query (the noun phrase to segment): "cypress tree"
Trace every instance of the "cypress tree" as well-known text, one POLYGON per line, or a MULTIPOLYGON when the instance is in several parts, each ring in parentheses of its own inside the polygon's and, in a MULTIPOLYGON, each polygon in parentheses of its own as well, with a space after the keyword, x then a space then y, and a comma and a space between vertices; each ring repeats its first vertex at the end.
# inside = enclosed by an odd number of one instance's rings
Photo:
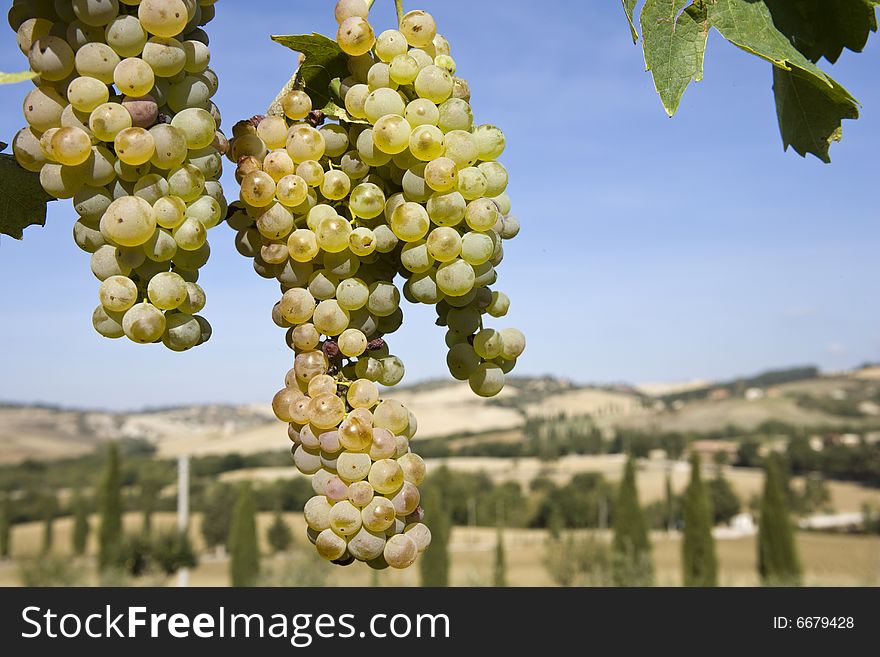
POLYGON ((449 561, 448 546, 451 530, 451 520, 442 496, 433 486, 428 491, 424 505, 427 510, 425 522, 431 531, 432 537, 431 545, 420 558, 421 586, 426 587, 445 587, 449 585, 449 561))
POLYGON ((800 585, 801 569, 796 547, 793 528, 790 518, 783 470, 777 455, 771 455, 765 462, 765 483, 760 512, 758 539, 758 568, 760 577, 765 585, 800 585))
POLYGON ((4 495, 0 501, 0 559, 4 559, 9 557, 11 552, 11 536, 12 514, 10 499, 8 495, 4 495))
POLYGON ((52 495, 45 498, 44 503, 44 527, 42 547, 42 554, 47 555, 52 551, 54 540, 54 523, 57 507, 57 502, 55 497, 52 495))
POLYGON ((672 486, 671 475, 669 471, 667 471, 665 479, 666 515, 666 527, 667 531, 672 531, 676 524, 676 517, 675 500, 672 486))
POLYGON ((292 543, 293 539, 291 531, 284 519, 280 507, 276 511, 273 521, 267 531, 267 541, 274 553, 278 553, 286 551, 292 543))
POLYGON ((72 539, 73 554, 80 556, 85 554, 90 527, 88 517, 88 511, 86 503, 79 490, 77 490, 74 495, 72 504, 73 508, 74 520, 72 539))
POLYGON ((252 586, 256 584, 260 571, 259 552, 256 523, 256 512, 251 485, 246 482, 241 485, 236 503, 234 508, 229 538, 231 585, 237 587, 252 586))
POLYGON ((493 586, 498 587, 507 587, 506 568, 506 558, 502 530, 499 526, 497 533, 494 568, 493 573, 493 586))
POLYGON ((701 476, 699 457, 695 452, 691 458, 691 479, 683 499, 684 534, 682 548, 682 561, 684 585, 691 587, 704 587, 717 586, 717 565, 714 540, 711 532, 712 526, 712 513, 708 496, 701 476))
POLYGON ((141 481, 140 492, 140 505, 142 513, 142 531, 145 536, 150 536, 152 532, 152 517, 156 506, 157 498, 161 490, 161 482, 149 475, 141 481))
POLYGON ((612 575, 615 586, 650 586, 653 582, 653 566, 650 553, 651 548, 648 536, 646 522, 638 498, 635 473, 635 458, 631 455, 627 460, 614 509, 613 528, 614 532, 612 548, 614 553, 612 575))
POLYGON ((118 447, 117 443, 111 443, 108 447, 105 469, 100 489, 99 502, 100 523, 99 528, 99 544, 98 563, 101 570, 105 569, 113 565, 118 556, 122 540, 122 512, 120 463, 118 447))

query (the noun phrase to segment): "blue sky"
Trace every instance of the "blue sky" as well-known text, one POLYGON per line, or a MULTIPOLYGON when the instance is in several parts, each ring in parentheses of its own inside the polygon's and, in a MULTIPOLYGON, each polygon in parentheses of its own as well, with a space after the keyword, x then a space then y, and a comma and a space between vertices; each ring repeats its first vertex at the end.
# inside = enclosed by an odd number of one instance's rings
MULTIPOLYGON (((880 179, 880 88, 874 83, 880 62, 876 36, 864 54, 845 53, 832 72, 864 105, 862 120, 845 124, 845 142, 832 148, 832 166, 782 151, 772 98, 770 66, 711 36, 706 62, 706 79, 688 90, 676 119, 666 118, 645 68, 640 48, 633 46, 618 2, 475 2, 422 0, 452 44, 460 75, 470 80, 476 119, 503 127, 509 140, 503 160, 511 172, 510 194, 524 230, 507 246, 499 286, 514 300, 509 316, 497 323, 522 327, 530 343, 516 370, 521 375, 552 374, 582 382, 661 381, 735 376, 771 367, 813 363, 830 370, 880 358, 877 249, 880 234, 874 190, 880 179)), ((0 239, 0 343, 3 347, 0 399, 114 408, 207 402, 265 402, 280 385, 293 357, 269 317, 278 287, 258 277, 232 247, 232 231, 223 225, 210 232, 213 257, 200 278, 210 300, 204 313, 215 327, 211 342, 185 354, 99 338, 89 324, 99 285, 69 233, 76 217, 68 201, 51 203, 47 227, 27 229, 24 241, 0 239)), ((296 55, 268 40, 269 33, 335 32, 331 2, 220 1, 211 26, 213 66, 222 81, 217 101, 227 129, 238 119, 262 112, 292 72, 296 55)), ((408 382, 446 376, 443 330, 433 326, 432 308, 406 306, 407 324, 391 340, 392 350, 406 360, 408 382)), ((30 85, 0 87, 0 138, 7 142, 23 123, 19 106, 30 85)), ((24 62, 11 31, 0 42, 0 70, 21 70, 24 62)), ((377 0, 373 20, 379 30, 392 26, 393 2, 377 0)), ((226 174, 227 196, 235 195, 234 180, 226 174)))

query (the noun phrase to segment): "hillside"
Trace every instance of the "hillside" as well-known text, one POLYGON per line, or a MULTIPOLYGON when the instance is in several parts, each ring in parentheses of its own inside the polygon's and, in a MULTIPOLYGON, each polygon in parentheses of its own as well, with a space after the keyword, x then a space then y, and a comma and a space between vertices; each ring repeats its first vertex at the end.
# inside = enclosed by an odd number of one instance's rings
MULTIPOLYGON (((465 383, 446 381, 428 382, 396 390, 394 396, 411 408, 419 419, 419 439, 494 433, 508 441, 518 440, 525 417, 591 417, 600 428, 638 428, 659 431, 716 431, 732 425, 750 430, 770 420, 808 427, 875 427, 880 420, 880 391, 875 367, 832 376, 818 375, 806 368, 797 368, 795 380, 775 372, 729 383, 689 385, 655 384, 644 387, 616 386, 612 387, 580 386, 548 377, 513 379, 500 397, 489 400, 474 397, 465 383)), ((236 452, 244 454, 283 449, 288 445, 284 426, 274 420, 269 406, 199 406, 131 412, 82 411, 45 406, 1 405, 0 410, 0 463, 15 463, 25 459, 48 460, 88 453, 98 444, 115 439, 139 439, 155 445, 159 456, 170 457, 185 453, 200 455, 236 452)))

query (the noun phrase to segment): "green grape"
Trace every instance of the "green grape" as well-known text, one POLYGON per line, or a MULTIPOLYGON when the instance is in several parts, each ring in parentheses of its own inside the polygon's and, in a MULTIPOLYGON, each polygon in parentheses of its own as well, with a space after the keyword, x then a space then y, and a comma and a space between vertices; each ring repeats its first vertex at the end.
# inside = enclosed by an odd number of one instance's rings
POLYGON ((308 187, 320 187, 324 180, 325 174, 324 170, 319 162, 312 160, 307 160, 296 165, 296 175, 303 179, 308 187))
POLYGON ((414 486, 420 486, 425 479, 425 475, 427 471, 424 460, 417 454, 411 452, 400 457, 397 462, 403 472, 403 479, 414 486))
POLYGON ((169 186, 166 180, 159 174, 147 174, 139 179, 135 184, 133 188, 133 195, 143 199, 154 206, 161 198, 167 197, 169 190, 169 186))
POLYGON ((335 299, 321 301, 314 310, 313 322, 315 326, 319 331, 328 336, 339 336, 348 326, 350 317, 348 311, 341 307, 335 299))
POLYGON ((134 196, 127 196, 116 200, 111 203, 101 220, 101 230, 107 239, 120 246, 129 247, 139 246, 145 243, 153 234, 156 229, 156 219, 151 205, 142 199, 134 196))
POLYGON ((186 351, 196 346, 201 343, 202 332, 200 324, 197 319, 188 314, 180 313, 169 315, 166 319, 166 330, 162 337, 163 344, 169 349, 176 352, 181 352, 186 351))
POLYGON ((414 274, 407 282, 406 287, 416 302, 432 305, 437 303, 442 300, 445 295, 438 287, 436 281, 436 269, 432 268, 422 273, 414 274))
POLYGON ((472 266, 462 260, 454 260, 454 261, 442 264, 437 270, 436 279, 438 288, 445 294, 451 297, 459 297, 469 292, 473 289, 475 276, 474 270, 472 266))
POLYGON ((518 219, 513 216, 507 216, 502 218, 502 224, 501 239, 507 240, 515 238, 520 233, 520 225, 518 219))
POLYGON ((380 361, 374 358, 363 356, 356 362, 355 371, 358 378, 377 382, 382 374, 382 366, 380 361))
MULTIPOLYGON (((358 379, 351 384, 347 393, 347 402, 355 409, 359 408, 368 409, 373 407, 378 403, 379 397, 379 392, 375 383, 366 379, 358 379)), ((373 431, 373 440, 376 441, 376 431, 373 431)))
POLYGON ((185 3, 181 0, 142 0, 138 6, 138 18, 145 29, 153 35, 161 37, 173 37, 183 32, 189 19, 185 3))
POLYGON ((172 111, 179 112, 186 110, 186 108, 207 110, 213 91, 210 81, 204 75, 189 75, 184 77, 179 81, 171 84, 168 88, 166 99, 167 105, 172 111))
POLYGON ((360 134, 357 140, 358 157, 366 164, 371 167, 382 167, 390 162, 392 156, 384 152, 377 148, 374 142, 372 129, 367 129, 360 134))
POLYGON ((132 307, 136 302, 138 298, 138 289, 134 282, 127 276, 110 276, 102 282, 99 288, 99 295, 100 303, 108 313, 120 313, 125 311, 132 307))
POLYGON ((409 140, 409 147, 410 151, 417 159, 425 162, 429 162, 441 157, 445 149, 443 132, 437 127, 430 124, 424 124, 418 126, 411 132, 409 140))
POLYGON ((404 116, 413 128, 423 125, 431 125, 436 126, 439 122, 439 110, 435 104, 429 100, 420 98, 412 101, 405 107, 404 116))
POLYGON ((326 173, 321 184, 321 192, 326 199, 333 200, 341 200, 348 196, 351 186, 351 182, 347 175, 342 171, 338 170, 333 170, 326 173))
MULTIPOLYGON (((307 394, 314 399, 316 397, 323 394, 330 395, 335 395, 337 388, 336 380, 332 376, 324 374, 313 378, 309 383, 307 389, 307 394)), ((319 445, 309 445, 304 442, 307 448, 313 448, 319 445)))
POLYGON ((119 12, 118 0, 72 0, 72 6, 73 12, 77 19, 90 26, 104 26, 115 18, 119 12))
POLYGON ((375 146, 384 153, 393 154, 401 153, 409 147, 411 131, 410 125, 403 116, 391 114, 381 117, 375 124, 372 134, 375 146))
POLYGON ((323 135, 319 131, 312 127, 307 125, 299 124, 291 128, 286 145, 286 149, 296 164, 309 160, 319 161, 324 155, 326 146, 323 135))
POLYGON ((499 218, 499 214, 498 209, 494 202, 490 199, 483 198, 470 202, 467 206, 464 217, 467 224, 473 231, 484 232, 490 230, 497 222, 499 218))
POLYGON ((415 512, 418 507, 420 499, 420 495, 417 487, 405 480, 395 495, 390 499, 395 508, 396 515, 401 518, 405 517, 415 512))
POLYGON ((171 78, 182 72, 186 64, 186 53, 181 42, 172 37, 154 37, 149 38, 143 49, 141 57, 152 69, 155 76, 163 78, 171 78))
POLYGON ((473 114, 470 105, 466 101, 455 98, 451 98, 439 106, 439 119, 438 124, 440 129, 445 133, 457 130, 460 131, 470 131, 473 124, 473 114))
POLYGON ((394 506, 389 499, 382 497, 374 497, 363 509, 361 513, 362 526, 370 531, 379 532, 384 532, 394 524, 395 516, 394 506))
POLYGON ((425 165, 421 164, 405 172, 401 184, 403 189, 403 193, 406 200, 419 203, 423 203, 429 199, 433 192, 427 185, 423 177, 418 174, 424 174, 425 165))
POLYGON ((175 115, 171 122, 172 126, 180 130, 186 139, 188 148, 194 150, 205 148, 211 145, 215 139, 217 127, 214 119, 209 112, 200 108, 189 108, 181 111, 175 115))
POLYGON ((397 534, 388 538, 383 553, 383 557, 389 566, 396 569, 403 569, 407 568, 413 564, 418 554, 418 549, 413 539, 403 534, 397 534))
POLYGON ((346 220, 338 216, 325 218, 321 221, 316 232, 318 246, 325 251, 332 253, 337 253, 348 249, 349 237, 352 231, 351 224, 346 220))
POLYGON ((187 158, 188 148, 185 136, 179 129, 167 124, 158 124, 149 129, 149 134, 153 137, 154 152, 150 160, 151 164, 162 170, 174 170, 181 166, 187 158))
POLYGON ((491 360, 501 356, 503 345, 501 333, 492 329, 483 329, 476 334, 473 343, 474 350, 480 357, 486 360, 491 360))
POLYGON ((390 66, 383 62, 378 62, 371 67, 368 73, 367 80, 369 89, 372 90, 383 88, 397 89, 399 85, 390 78, 390 66))
POLYGON ((371 467, 372 462, 368 454, 364 453, 346 452, 342 452, 339 456, 337 462, 337 472, 339 477, 345 482, 349 484, 366 479, 371 467))
POLYGON ((339 216, 336 211, 332 206, 324 204, 319 204, 310 210, 307 219, 307 226, 314 231, 316 231, 321 222, 325 219, 339 218, 339 216))
POLYGON ((92 111, 89 122, 89 128, 97 139, 106 142, 113 142, 117 134, 123 130, 132 127, 132 119, 130 114, 121 104, 110 102, 101 105, 92 111))
POLYGON ((109 22, 105 29, 105 40, 120 57, 137 57, 141 54, 148 39, 148 35, 135 15, 118 15, 109 22))
POLYGON ((404 431, 408 422, 408 412, 405 406, 396 400, 383 400, 377 407, 374 413, 374 426, 387 429, 393 433, 398 434, 404 431))
POLYGON ((285 320, 295 325, 304 323, 308 321, 312 318, 315 308, 315 299, 309 291, 299 288, 294 288, 284 293, 281 300, 281 313, 285 320))
POLYGON ((183 304, 187 297, 186 281, 178 274, 171 272, 162 272, 153 277, 148 284, 147 291, 148 296, 153 305, 161 310, 172 310, 176 309, 183 304))
POLYGON ((282 99, 282 108, 286 116, 290 119, 297 121, 304 120, 312 109, 312 104, 311 99, 305 91, 297 90, 293 90, 282 99))
POLYGON ((396 286, 392 283, 378 281, 369 286, 370 293, 367 304, 368 309, 374 316, 381 317, 386 317, 392 314, 398 309, 400 300, 400 294, 396 286))
POLYGON ((168 262, 177 254, 177 244, 172 235, 166 230, 160 229, 156 230, 154 234, 143 246, 146 257, 155 262, 168 262))
POLYGON ((369 10, 364 0, 338 0, 335 7, 335 17, 338 24, 340 24, 349 18, 354 17, 367 18, 369 10))
POLYGON ((347 546, 346 540, 336 534, 330 529, 326 529, 316 536, 315 544, 316 550, 321 557, 329 561, 336 561, 341 558, 346 554, 347 546))
POLYGON ((383 370, 378 382, 385 387, 392 387, 400 383, 405 375, 405 368, 401 359, 396 356, 390 356, 381 360, 383 370))
POLYGON ((396 56, 404 54, 408 51, 408 45, 405 36, 397 30, 386 30, 380 34, 376 42, 375 48, 376 54, 382 62, 391 62, 396 56))
POLYGON ((362 119, 367 117, 365 109, 365 104, 368 97, 372 91, 368 85, 364 84, 356 84, 349 89, 345 94, 344 99, 345 107, 348 113, 354 118, 362 119))
POLYGON ((453 83, 452 76, 446 71, 432 64, 421 69, 418 74, 414 83, 415 90, 419 97, 430 101, 439 105, 451 97, 453 89, 453 83))
POLYGON ((479 365, 469 378, 469 384, 474 393, 482 397, 492 397, 496 395, 503 389, 505 382, 505 375, 499 366, 493 363, 486 362, 479 365))
POLYGON ((310 262, 317 256, 319 249, 316 237, 313 231, 306 229, 297 229, 292 232, 288 239, 288 249, 290 256, 294 261, 303 263, 310 262))
POLYGON ((318 269, 310 276, 308 288, 314 297, 319 300, 327 300, 333 298, 339 282, 338 278, 325 269, 318 269))
MULTIPOLYGON (((325 155, 332 158, 339 157, 348 151, 349 147, 349 140, 347 130, 338 124, 328 124, 318 129, 324 138, 325 146, 325 155)), ((283 148, 284 144, 280 147, 283 148)))
POLYGON ((111 47, 101 42, 91 42, 85 44, 77 50, 75 57, 75 67, 80 76, 95 78, 106 84, 114 84, 114 72, 121 59, 111 47))
POLYGON ((26 20, 18 27, 16 38, 19 48, 24 55, 27 56, 32 44, 41 37, 49 35, 53 27, 53 22, 44 18, 34 17, 26 20))
POLYGON ((289 208, 295 208, 304 202, 308 195, 308 186, 303 178, 294 174, 285 176, 276 183, 275 197, 281 204, 289 208))
POLYGON ((132 341, 143 344, 147 344, 155 342, 161 338, 166 328, 166 319, 163 312, 150 303, 143 302, 133 306, 124 314, 122 323, 125 334, 132 341))
POLYGON ((31 128, 23 128, 14 136, 12 145, 13 152, 17 162, 25 169, 31 172, 39 172, 42 167, 47 161, 46 156, 40 147, 39 137, 34 132, 31 128))
POLYGON ((94 78, 86 77, 78 77, 71 81, 67 91, 67 97, 71 104, 76 110, 86 112, 91 112, 101 105, 108 102, 109 98, 109 90, 107 85, 101 81, 94 78))
POLYGON ((366 219, 372 219, 380 215, 384 210, 386 200, 383 192, 378 186, 372 183, 361 183, 352 190, 349 202, 349 206, 354 216, 366 219))
POLYGON ((155 154, 155 142, 152 134, 143 128, 130 127, 122 130, 117 134, 114 140, 114 149, 120 162, 135 167, 147 164, 155 154))
POLYGON ((496 205, 500 214, 505 215, 509 214, 511 210, 511 202, 509 197, 505 192, 499 195, 492 198, 493 201, 496 205))
POLYGON ((413 48, 409 50, 409 55, 416 59, 420 70, 433 64, 433 56, 424 49, 418 48, 413 48))
POLYGON ((375 41, 375 36, 372 28, 367 20, 358 16, 353 16, 343 21, 339 26, 337 33, 337 42, 342 51, 349 55, 354 56, 364 55, 369 52, 375 41))
POLYGON ((269 174, 258 170, 247 174, 241 182, 240 198, 244 202, 253 207, 262 208, 268 206, 274 202, 276 190, 276 183, 269 174))
POLYGON ((400 30, 409 45, 418 48, 423 48, 431 45, 436 35, 436 23, 433 17, 429 13, 417 10, 406 13, 400 22, 400 30))
POLYGON ((367 119, 374 124, 383 117, 389 115, 403 115, 406 107, 404 101, 399 92, 395 90, 386 88, 381 88, 373 91, 368 95, 364 102, 364 111, 367 119))
POLYGON ((432 538, 430 530, 425 524, 419 522, 406 525, 404 531, 404 535, 412 539, 416 545, 419 553, 423 553, 430 546, 432 538))
POLYGON ((409 271, 418 274, 428 271, 434 265, 434 259, 428 249, 426 241, 422 239, 412 242, 406 243, 403 247, 400 254, 401 264, 409 271))
POLYGON ((101 42, 104 36, 104 30, 97 26, 88 26, 78 20, 73 20, 67 26, 65 33, 65 38, 74 51, 77 51, 89 43, 101 42))
POLYGON ((101 216, 106 212, 113 200, 112 196, 108 193, 106 189, 86 186, 77 192, 73 198, 74 210, 82 217, 87 217, 91 220, 99 221, 101 216))
MULTIPOLYGON (((293 453, 294 464, 301 473, 308 475, 316 474, 322 467, 321 455, 319 451, 312 451, 308 450, 301 445, 296 447, 293 453)), ((294 404, 299 404, 302 399, 308 399, 306 396, 297 400, 294 404)))
POLYGON ((476 143, 479 155, 479 159, 484 162, 495 161, 503 152, 506 145, 506 140, 502 131, 494 125, 479 125, 472 131, 472 135, 476 143))
POLYGON ((390 61, 389 71, 390 79, 400 85, 408 85, 413 83, 417 76, 420 69, 418 61, 407 53, 397 55, 390 61))
POLYGON ((91 138, 84 130, 74 127, 62 127, 53 133, 51 140, 51 151, 54 158, 59 164, 72 167, 85 163, 91 154, 91 138))
POLYGON ((128 96, 145 96, 149 93, 156 81, 156 77, 149 65, 143 60, 136 57, 129 57, 118 63, 113 71, 113 83, 120 92, 128 96))
POLYGON ((97 332, 105 338, 116 339, 123 337, 125 334, 122 324, 122 316, 116 313, 108 313, 102 306, 98 306, 93 313, 92 320, 93 326, 97 332))
POLYGON ((404 202, 395 209, 391 217, 390 227, 396 237, 406 242, 414 242, 422 239, 427 235, 430 224, 429 214, 422 205, 411 202, 404 202))
POLYGON ((115 158, 108 149, 102 146, 93 146, 91 154, 84 164, 77 168, 82 174, 87 185, 99 187, 109 184, 116 178, 116 174, 114 166, 115 162, 115 158))
POLYGON ((187 218, 193 218, 199 220, 208 230, 218 224, 221 218, 221 208, 219 203, 213 198, 209 196, 203 196, 198 199, 188 206, 186 213, 187 218))
POLYGON ((506 360, 513 360, 519 357, 525 351, 525 337, 522 332, 514 328, 508 328, 502 330, 500 334, 502 345, 500 356, 506 360))
POLYGON ((461 258, 473 266, 484 264, 492 257, 494 250, 494 244, 491 238, 484 233, 474 232, 468 232, 463 236, 461 246, 461 258))
POLYGON ((114 275, 128 276, 131 272, 131 267, 127 266, 122 260, 122 256, 120 251, 116 246, 110 245, 104 245, 95 250, 91 257, 90 262, 91 271, 101 282, 114 275))
POLYGON ((97 226, 92 224, 81 218, 74 224, 73 231, 74 241, 81 250, 92 254, 107 243, 97 226))
MULTIPOLYGON (((508 183, 508 174, 504 166, 497 162, 484 162, 480 164, 478 168, 485 175, 487 182, 486 196, 491 197, 497 197, 505 191, 508 183)), ((502 214, 507 214, 507 212, 502 212, 502 214)), ((510 208, 507 208, 508 213, 510 208)))
POLYGON ((447 325, 450 330, 454 330, 465 335, 470 335, 474 333, 479 329, 481 322, 481 312, 472 306, 467 306, 462 308, 451 308, 446 315, 447 325))
POLYGON ((444 142, 445 146, 445 157, 452 159, 459 168, 471 167, 477 160, 479 156, 476 143, 470 133, 462 130, 453 130, 445 134, 444 142))
POLYGON ((305 504, 303 510, 304 519, 309 528, 320 532, 326 530, 330 527, 329 515, 332 508, 325 496, 320 495, 310 498, 305 504))
POLYGON ((462 247, 462 240, 460 234, 455 229, 447 227, 440 227, 431 231, 427 240, 427 247, 430 254, 436 261, 443 263, 449 262, 454 260, 460 255, 462 247))
POLYGON ((463 196, 458 192, 450 192, 448 193, 436 193, 431 196, 427 203, 427 212, 432 222, 436 225, 446 227, 457 226, 465 216, 467 207, 463 196))
POLYGON ((510 301, 507 295, 502 292, 496 291, 492 293, 492 298, 490 303, 486 310, 489 315, 493 317, 498 318, 505 316, 509 309, 510 301))
POLYGON ((361 279, 355 278, 347 278, 340 282, 335 292, 336 297, 339 304, 343 309, 350 311, 358 310, 366 305, 369 298, 370 292, 368 286, 361 279))
POLYGON ((458 177, 458 168, 456 164, 452 159, 445 157, 439 157, 427 163, 424 173, 424 179, 428 186, 434 191, 442 193, 450 192, 456 188, 458 177))
POLYGON ((80 167, 65 167, 59 164, 46 163, 42 168, 39 175, 41 185, 48 194, 58 199, 64 199, 73 198, 77 192, 81 190, 85 182, 83 172, 80 167))
POLYGON ((184 251, 194 251, 206 244, 207 236, 206 228, 198 219, 186 218, 180 225, 173 229, 172 235, 178 247, 184 251))
POLYGON ((210 62, 210 52, 207 45, 197 40, 188 40, 183 42, 183 47, 186 57, 185 70, 190 73, 202 73, 208 66, 210 62))
POLYGON ((458 186, 458 190, 467 201, 475 200, 483 197, 488 189, 488 182, 485 176, 481 170, 475 167, 468 167, 459 171, 458 186))
POLYGON ((276 116, 272 116, 262 119, 256 129, 256 133, 265 144, 267 148, 272 150, 285 148, 287 139, 288 128, 287 123, 284 118, 276 116))
POLYGON ((157 200, 153 206, 154 213, 158 225, 167 229, 173 229, 179 226, 185 219, 186 205, 178 196, 166 196, 157 200))
POLYGON ((402 485, 404 481, 403 472, 397 461, 390 459, 383 459, 377 461, 372 465, 368 476, 368 480, 371 486, 379 493, 384 495, 391 494, 398 490, 402 485))
POLYGON ((434 64, 442 69, 447 71, 450 75, 454 75, 457 69, 456 61, 450 55, 436 55, 434 59, 434 64))
POLYGON ((330 429, 337 426, 345 417, 345 406, 341 399, 335 395, 335 392, 330 394, 323 394, 316 397, 312 398, 309 407, 309 418, 312 425, 320 429, 330 429))

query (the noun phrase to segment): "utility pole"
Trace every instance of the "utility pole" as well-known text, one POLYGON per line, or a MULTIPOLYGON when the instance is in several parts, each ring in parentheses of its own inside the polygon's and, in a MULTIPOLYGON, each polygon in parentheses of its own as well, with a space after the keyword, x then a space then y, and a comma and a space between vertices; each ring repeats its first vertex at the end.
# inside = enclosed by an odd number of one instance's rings
MULTIPOLYGON (((188 531, 189 521, 189 455, 181 455, 178 460, 178 487, 177 522, 178 528, 181 533, 188 531)), ((189 582, 189 568, 181 568, 178 573, 178 587, 187 587, 189 582)))

